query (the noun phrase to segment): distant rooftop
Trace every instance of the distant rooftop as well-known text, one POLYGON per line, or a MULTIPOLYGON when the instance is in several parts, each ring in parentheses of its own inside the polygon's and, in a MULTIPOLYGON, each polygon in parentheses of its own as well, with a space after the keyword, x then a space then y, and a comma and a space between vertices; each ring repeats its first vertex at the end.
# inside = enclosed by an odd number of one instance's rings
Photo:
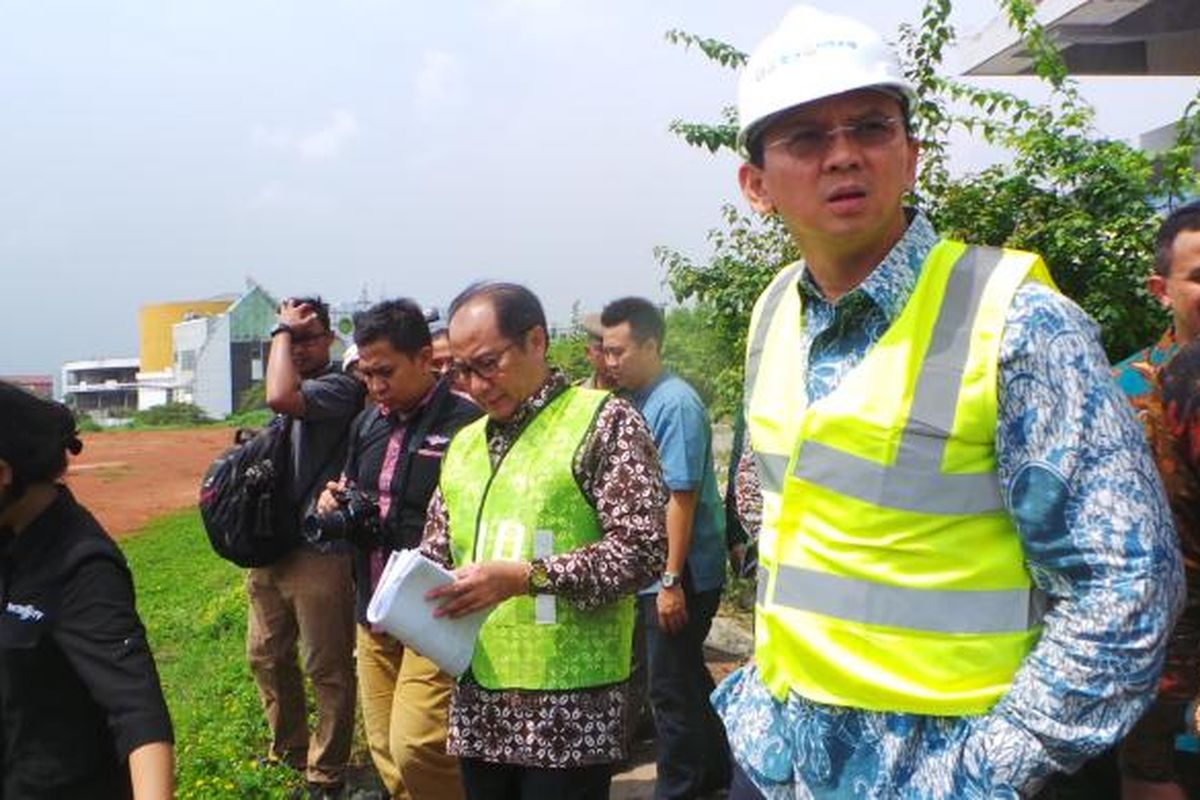
POLYGON ((54 377, 52 375, 32 374, 6 374, 0 376, 0 380, 18 384, 45 382, 53 382, 54 377))
POLYGON ((138 357, 115 357, 70 361, 63 364, 63 370, 114 369, 138 369, 140 361, 138 357))
MULTIPOLYGON (((1038 5, 1037 17, 1059 49, 1071 73, 1077 75, 1137 76, 1200 76, 1200 2, 1196 0, 1042 0, 1038 5)), ((991 21, 981 30, 962 39, 955 53, 959 73, 976 76, 1015 76, 1032 74, 1032 58, 1002 15, 991 21)))

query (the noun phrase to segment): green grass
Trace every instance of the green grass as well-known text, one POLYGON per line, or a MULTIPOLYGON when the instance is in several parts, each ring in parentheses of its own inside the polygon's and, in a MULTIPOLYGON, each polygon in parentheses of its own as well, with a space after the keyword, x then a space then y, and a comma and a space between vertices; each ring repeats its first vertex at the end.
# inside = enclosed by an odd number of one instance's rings
POLYGON ((256 760, 267 751, 269 735, 244 653, 246 605, 243 583, 244 571, 217 557, 210 548, 197 512, 189 511, 161 518, 121 543, 134 575, 138 609, 148 633, 175 728, 179 800, 208 800, 285 797, 302 783, 301 777, 282 767, 263 768, 256 760))

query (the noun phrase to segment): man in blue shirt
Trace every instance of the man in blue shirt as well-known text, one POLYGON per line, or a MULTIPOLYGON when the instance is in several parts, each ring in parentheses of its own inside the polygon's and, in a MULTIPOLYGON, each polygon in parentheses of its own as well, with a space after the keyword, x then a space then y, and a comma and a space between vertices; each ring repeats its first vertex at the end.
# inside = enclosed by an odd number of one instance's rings
POLYGON ((1009 251, 979 250, 941 239, 922 212, 904 206, 915 182, 919 145, 908 118, 918 96, 884 37, 856 20, 798 5, 750 56, 739 83, 739 183, 752 209, 781 219, 804 258, 782 270, 758 304, 748 342, 747 413, 753 458, 743 460, 760 483, 763 511, 755 661, 728 677, 712 699, 724 719, 738 769, 729 800, 813 798, 1010 798, 1035 795, 1054 773, 1068 772, 1121 737, 1150 703, 1163 661, 1164 646, 1183 597, 1179 551, 1162 488, 1141 431, 1109 374, 1095 323, 1053 288, 1036 256, 1009 251), (965 642, 995 670, 986 676, 960 655, 965 642), (1004 568, 1003 580, 971 582, 980 564, 1004 568), (963 536, 986 530, 985 547, 959 548, 963 536), (957 704, 963 685, 978 693, 979 702, 957 704), (971 450, 974 463, 942 460, 971 450), (1006 617, 995 598, 1013 600, 1006 617))
POLYGON ((650 699, 658 735, 656 798, 691 798, 727 785, 730 771, 724 728, 707 699, 715 685, 704 663, 703 644, 720 600, 725 575, 724 521, 723 506, 717 490, 711 454, 711 424, 705 406, 691 386, 663 367, 661 354, 665 325, 661 312, 645 298, 628 297, 611 302, 601 313, 605 362, 613 378, 643 415, 658 449, 669 494, 667 517, 668 553, 662 579, 639 594, 639 613, 645 637, 650 699))

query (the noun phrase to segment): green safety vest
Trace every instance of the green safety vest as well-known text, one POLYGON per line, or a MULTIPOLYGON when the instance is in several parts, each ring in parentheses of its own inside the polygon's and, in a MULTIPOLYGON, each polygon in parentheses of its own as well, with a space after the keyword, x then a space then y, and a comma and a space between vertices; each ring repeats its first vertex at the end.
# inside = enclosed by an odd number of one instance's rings
MULTIPOLYGON (((571 386, 533 417, 493 471, 487 450, 486 417, 462 429, 453 439, 443 460, 439 486, 448 511, 453 561, 458 566, 490 560, 528 560, 569 552, 600 540, 603 535, 596 513, 576 481, 572 463, 608 394, 571 386)), ((630 672, 635 603, 631 595, 593 610, 582 610, 551 595, 511 597, 494 608, 482 626, 471 665, 474 678, 487 689, 570 690, 626 681, 630 672)))
POLYGON ((808 405, 801 348, 800 265, 785 268, 758 300, 752 316, 746 379, 747 423, 763 486, 763 523, 756 621, 756 658, 764 683, 779 700, 792 691, 817 702, 871 710, 954 716, 986 712, 1009 688, 1015 672, 1040 635, 1045 599, 1032 585, 1017 532, 1001 500, 995 457, 998 359, 1006 312, 1018 287, 1029 278, 1054 287, 1044 262, 1034 254, 941 241, 928 256, 908 303, 881 338, 828 396, 808 405))

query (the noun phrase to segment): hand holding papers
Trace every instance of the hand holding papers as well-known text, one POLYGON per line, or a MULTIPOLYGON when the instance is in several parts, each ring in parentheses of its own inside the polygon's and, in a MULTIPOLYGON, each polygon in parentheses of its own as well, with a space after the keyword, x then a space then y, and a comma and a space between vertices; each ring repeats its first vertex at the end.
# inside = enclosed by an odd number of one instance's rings
POLYGON ((435 587, 454 582, 453 574, 414 550, 394 551, 389 558, 367 610, 367 621, 381 627, 395 638, 436 663, 441 669, 453 676, 461 675, 470 664, 479 630, 490 609, 455 618, 433 616, 438 603, 424 599, 426 593, 435 587))

